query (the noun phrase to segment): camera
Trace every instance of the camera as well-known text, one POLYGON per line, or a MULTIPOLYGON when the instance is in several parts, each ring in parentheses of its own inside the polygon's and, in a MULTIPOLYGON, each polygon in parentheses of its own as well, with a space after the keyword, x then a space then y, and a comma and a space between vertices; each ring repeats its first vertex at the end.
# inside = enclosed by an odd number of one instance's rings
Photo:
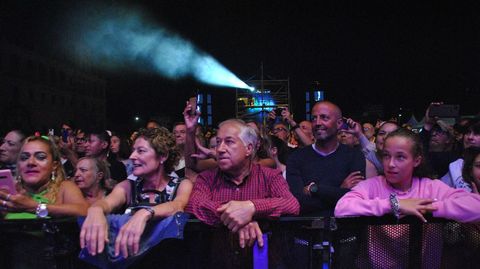
POLYGON ((283 107, 277 107, 275 110, 275 111, 276 116, 281 116, 282 111, 286 109, 283 107))

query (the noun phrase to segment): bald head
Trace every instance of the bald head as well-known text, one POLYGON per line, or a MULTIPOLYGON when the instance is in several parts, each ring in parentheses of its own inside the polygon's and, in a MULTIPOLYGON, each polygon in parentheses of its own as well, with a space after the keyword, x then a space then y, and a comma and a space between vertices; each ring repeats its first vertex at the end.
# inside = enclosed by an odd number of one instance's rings
POLYGON ((326 145, 330 146, 333 145, 337 146, 337 131, 340 127, 342 123, 342 116, 341 111, 338 106, 330 102, 326 101, 322 101, 315 104, 312 109, 311 114, 313 132, 314 138, 315 136, 317 146, 326 145))
POLYGON ((339 107, 335 104, 329 101, 320 101, 315 104, 312 109, 313 110, 316 108, 314 107, 321 106, 326 107, 330 110, 332 115, 335 116, 336 119, 341 119, 342 117, 342 113, 339 107))

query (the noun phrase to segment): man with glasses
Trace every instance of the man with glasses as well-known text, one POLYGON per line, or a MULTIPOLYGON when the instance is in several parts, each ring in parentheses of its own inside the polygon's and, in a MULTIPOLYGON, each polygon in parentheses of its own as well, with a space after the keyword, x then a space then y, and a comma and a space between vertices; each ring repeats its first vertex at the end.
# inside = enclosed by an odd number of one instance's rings
POLYGON ((77 129, 75 132, 75 136, 74 140, 75 142, 74 146, 74 150, 78 157, 79 158, 81 158, 85 156, 85 144, 87 140, 85 132, 81 129, 77 129))
POLYGON ((287 143, 288 143, 289 137, 289 132, 287 126, 283 123, 279 123, 275 124, 273 129, 272 130, 273 135, 277 137, 287 143))

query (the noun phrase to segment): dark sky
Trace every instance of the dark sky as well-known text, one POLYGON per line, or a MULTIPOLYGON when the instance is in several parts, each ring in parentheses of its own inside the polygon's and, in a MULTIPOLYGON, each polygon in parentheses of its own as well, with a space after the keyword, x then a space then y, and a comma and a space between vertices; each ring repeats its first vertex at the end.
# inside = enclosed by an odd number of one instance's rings
MULTIPOLYGON (((480 20, 478 4, 468 5, 456 2, 448 3, 421 4, 416 1, 377 1, 366 4, 362 0, 355 4, 327 4, 316 0, 316 5, 304 4, 300 1, 213 1, 104 1, 106 6, 128 6, 142 9, 160 23, 190 40, 200 48, 209 53, 243 80, 258 73, 261 62, 265 73, 278 79, 289 78, 294 106, 303 98, 305 90, 313 87, 313 82, 317 81, 327 89, 327 98, 339 104, 346 114, 357 114, 366 106, 373 104, 383 104, 389 114, 399 107, 413 110, 419 118, 427 104, 433 100, 442 100, 448 103, 460 103, 463 115, 479 112, 476 102, 480 96, 480 20)), ((13 1, 2 5, 2 33, 9 39, 21 40, 34 46, 56 51, 55 37, 67 34, 60 31, 67 10, 82 9, 90 4, 86 1, 13 1)), ((115 120, 135 111, 145 114, 153 108, 163 106, 166 113, 179 109, 175 107, 179 102, 178 90, 192 85, 189 81, 168 81, 153 75, 140 74, 134 70, 125 70, 121 73, 102 73, 109 83, 111 97, 108 103, 109 118, 115 120), (146 100, 140 96, 151 97, 146 100)))

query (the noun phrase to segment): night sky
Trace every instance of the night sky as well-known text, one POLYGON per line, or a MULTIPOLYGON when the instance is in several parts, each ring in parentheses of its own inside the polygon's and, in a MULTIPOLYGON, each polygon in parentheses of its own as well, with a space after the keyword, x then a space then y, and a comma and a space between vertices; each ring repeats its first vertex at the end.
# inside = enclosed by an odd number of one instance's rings
MULTIPOLYGON (((316 5, 304 4, 300 1, 273 1, 266 3, 259 1, 134 1, 104 1, 104 7, 124 6, 142 10, 160 24, 179 34, 213 56, 241 79, 247 79, 259 73, 262 62, 265 74, 278 79, 290 78, 290 88, 294 106, 302 101, 305 90, 313 88, 314 80, 327 89, 327 98, 339 104, 347 115, 359 115, 365 106, 376 104, 385 105, 387 115, 395 112, 400 107, 412 110, 419 119, 430 100, 437 100, 461 104, 461 114, 474 114, 479 111, 476 102, 480 96, 480 10, 477 3, 472 6, 460 5, 456 2, 422 4, 417 1, 382 1, 366 4, 362 0, 355 4, 333 5, 317 1, 316 5)), ((163 79, 155 74, 129 70, 111 72, 97 71, 108 83, 107 112, 111 123, 121 122, 135 114, 147 117, 154 111, 161 113, 179 114, 182 109, 183 95, 192 87, 201 86, 189 80, 174 81, 163 79)), ((86 1, 12 1, 1 3, 1 31, 4 38, 59 58, 55 40, 60 36, 68 36, 62 27, 65 19, 91 4, 86 1)), ((303 104, 293 107, 295 111, 303 111, 303 104)), ((226 95, 228 89, 213 89, 226 95)))

